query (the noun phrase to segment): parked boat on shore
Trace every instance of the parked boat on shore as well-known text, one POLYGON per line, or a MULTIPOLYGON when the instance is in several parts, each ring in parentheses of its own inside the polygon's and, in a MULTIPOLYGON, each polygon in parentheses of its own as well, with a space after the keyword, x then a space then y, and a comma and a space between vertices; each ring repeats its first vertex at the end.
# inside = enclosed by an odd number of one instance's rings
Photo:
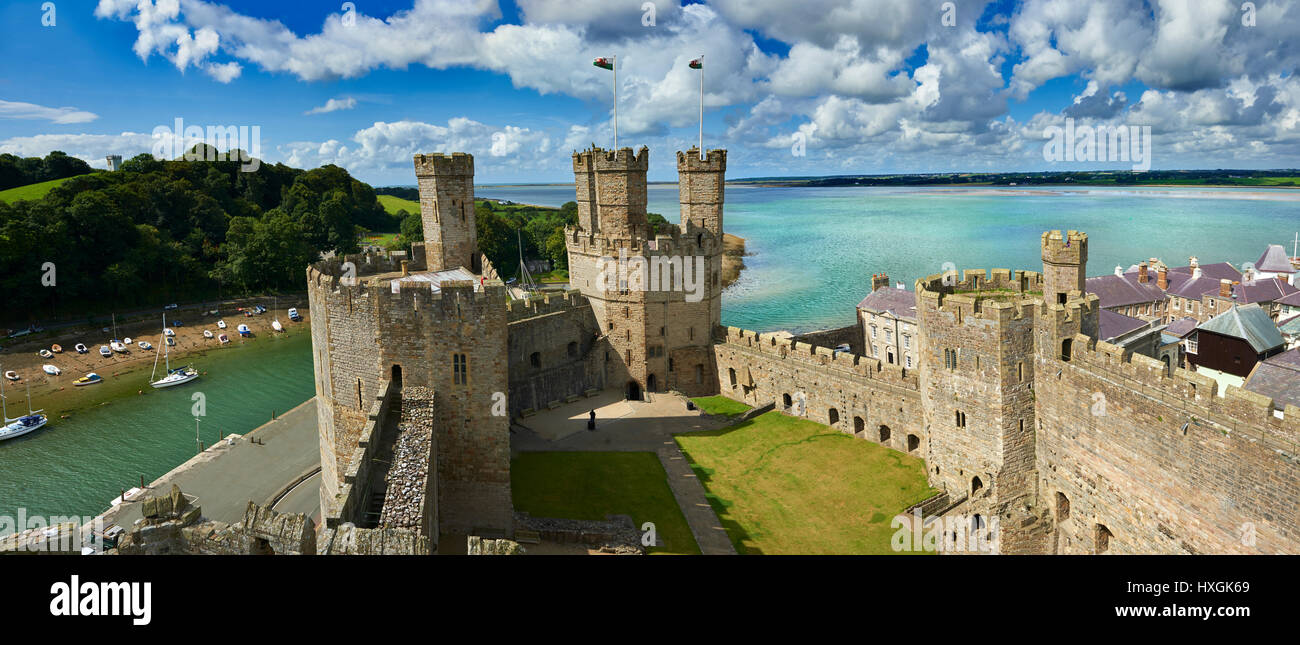
POLYGON ((227 328, 227 323, 223 320, 219 320, 217 323, 218 328, 223 330, 227 328))
POLYGON ((79 343, 74 346, 75 351, 80 354, 85 354, 89 352, 89 349, 83 344, 79 343))
POLYGON ((54 344, 51 348, 52 351, 57 354, 57 353, 61 353, 64 351, 62 347, 58 344, 54 344))
POLYGON ((56 376, 61 374, 61 369, 56 366, 49 364, 47 364, 42 367, 43 371, 47 374, 56 376))
POLYGON ((53 354, 50 350, 46 349, 42 349, 38 351, 38 355, 43 358, 52 358, 53 354))
POLYGON ((102 356, 107 358, 112 356, 112 350, 107 346, 100 346, 99 352, 102 356))
POLYGON ((203 332, 203 336, 208 339, 210 339, 214 338, 214 337, 213 333, 209 330, 204 330, 203 332))
POLYGON ((96 384, 102 382, 104 379, 94 372, 92 372, 74 381, 74 386, 84 386, 96 384))
POLYGON ((228 335, 223 333, 224 334, 220 334, 219 339, 220 343, 225 344, 229 343, 230 341, 228 335))
POLYGON ((5 378, 11 381, 15 381, 19 380, 20 376, 14 371, 10 370, 3 373, 5 378))
POLYGON ((7 400, 3 392, 3 381, 0 379, 0 409, 3 415, 4 425, 0 427, 0 441, 25 435, 39 429, 48 423, 48 417, 39 413, 44 410, 32 410, 31 405, 30 382, 27 387, 27 395, 29 411, 27 415, 16 418, 8 418, 7 413, 7 400))

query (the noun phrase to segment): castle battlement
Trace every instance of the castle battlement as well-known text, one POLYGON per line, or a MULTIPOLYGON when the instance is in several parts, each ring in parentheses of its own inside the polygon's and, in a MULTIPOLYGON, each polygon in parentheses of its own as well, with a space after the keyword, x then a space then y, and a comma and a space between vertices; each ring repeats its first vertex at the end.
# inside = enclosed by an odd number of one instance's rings
POLYGON ((724 173, 726 168, 726 149, 716 149, 710 150, 705 154, 704 159, 700 159, 700 151, 698 147, 692 147, 690 150, 677 152, 677 168, 679 172, 709 172, 724 173))
POLYGON ((1087 233, 1071 230, 1063 234, 1059 229, 1054 231, 1045 231, 1041 236, 1042 261, 1057 264, 1081 264, 1086 262, 1088 238, 1087 233))
POLYGON ((829 369, 839 371, 851 376, 882 382, 909 390, 917 390, 919 386, 916 372, 869 357, 843 352, 836 352, 832 349, 803 342, 793 341, 786 337, 771 333, 760 333, 727 326, 723 344, 739 347, 813 369, 829 369))
POLYGON ((474 176, 474 163, 473 156, 467 153, 457 152, 449 155, 444 153, 424 154, 414 154, 414 166, 417 177, 438 175, 445 176, 474 176))
POLYGON ((967 269, 959 282, 952 273, 931 275, 917 281, 915 285, 919 303, 924 310, 950 313, 959 321, 972 317, 1000 322, 1033 317, 1041 301, 1042 277, 1040 273, 1030 271, 999 269, 988 271, 981 269, 967 269))
POLYGON ((568 289, 562 293, 550 292, 520 300, 514 300, 507 303, 507 320, 511 323, 544 315, 561 312, 584 307, 590 307, 590 303, 578 289, 568 289))
POLYGON ((582 151, 575 151, 572 155, 574 172, 638 172, 645 173, 648 169, 648 162, 649 152, 647 147, 643 146, 634 154, 632 148, 626 147, 615 150, 607 150, 597 147, 582 151))
POLYGON ((1116 382, 1123 387, 1167 406, 1176 406, 1187 414, 1165 419, 1171 432, 1179 431, 1183 423, 1213 424, 1226 434, 1239 436, 1264 443, 1295 456, 1300 435, 1300 408, 1288 404, 1281 419, 1273 414, 1273 400, 1268 397, 1233 386, 1228 386, 1220 397, 1217 382, 1207 376, 1181 368, 1167 369, 1162 361, 1132 352, 1116 345, 1079 334, 1073 338, 1067 365, 1074 369, 1084 370, 1097 379, 1116 382))
POLYGON ((629 256, 689 256, 702 255, 707 256, 720 251, 721 240, 717 239, 711 231, 688 222, 685 232, 677 225, 671 225, 667 234, 661 232, 652 240, 613 234, 607 235, 573 227, 565 227, 570 252, 584 255, 618 257, 620 249, 626 249, 629 256), (652 241, 655 248, 649 248, 652 241))

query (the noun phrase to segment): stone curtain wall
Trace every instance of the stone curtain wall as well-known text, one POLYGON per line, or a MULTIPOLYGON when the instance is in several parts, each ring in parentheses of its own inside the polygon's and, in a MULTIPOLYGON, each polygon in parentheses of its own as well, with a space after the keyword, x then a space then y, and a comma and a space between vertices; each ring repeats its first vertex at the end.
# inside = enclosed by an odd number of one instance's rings
POLYGON ((717 365, 717 385, 722 394, 757 407, 774 402, 778 409, 807 418, 903 452, 921 454, 927 442, 922 417, 917 375, 896 365, 887 365, 876 359, 844 353, 755 332, 729 327, 720 342, 713 347, 717 365), (804 393, 804 410, 799 411, 799 393, 804 393), (888 439, 881 439, 881 426, 888 429, 888 439), (837 413, 839 419, 831 424, 831 409, 837 413), (785 406, 784 395, 790 395, 792 406, 785 406), (732 385, 731 377, 734 370, 737 384, 732 385), (861 430, 856 429, 861 418, 861 430))
POLYGON ((1295 508, 1300 495, 1300 464, 1297 460, 1300 408, 1287 406, 1284 420, 1271 415, 1271 400, 1231 386, 1220 398, 1214 380, 1178 368, 1167 377, 1162 363, 1080 335, 1073 342, 1070 362, 1045 357, 1038 384, 1038 407, 1042 426, 1038 431, 1038 469, 1043 498, 1050 501, 1056 528, 1053 546, 1057 553, 1095 553, 1099 524, 1110 532, 1109 553, 1300 553, 1300 521, 1295 508))
POLYGON ((509 406, 510 416, 516 417, 525 409, 541 410, 554 401, 563 402, 567 397, 581 395, 589 388, 601 389, 604 385, 603 376, 604 357, 609 345, 600 339, 601 333, 589 302, 575 289, 562 294, 553 293, 508 303, 508 323, 509 406))

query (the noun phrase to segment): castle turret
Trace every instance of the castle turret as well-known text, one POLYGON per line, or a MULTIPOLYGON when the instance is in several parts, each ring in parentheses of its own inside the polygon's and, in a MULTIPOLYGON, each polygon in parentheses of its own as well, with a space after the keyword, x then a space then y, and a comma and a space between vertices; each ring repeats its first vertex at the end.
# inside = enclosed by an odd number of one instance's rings
POLYGON ((1088 237, 1086 233, 1070 230, 1063 236, 1060 230, 1044 232, 1041 237, 1044 289, 1043 296, 1046 302, 1064 304, 1068 299, 1070 292, 1083 292, 1085 288, 1088 237))
POLYGON ((677 152, 677 167, 679 174, 679 195, 682 229, 689 229, 688 222, 709 231, 720 240, 723 232, 723 213, 726 158, 726 150, 710 150, 703 160, 697 147, 684 152, 677 152))
POLYGON ((472 155, 464 153, 415 155, 414 164, 419 188, 421 212, 428 270, 435 271, 465 267, 477 273, 480 269, 478 261, 473 186, 474 164, 472 155))
POLYGON ((577 201, 579 208, 579 227, 589 232, 598 232, 605 236, 617 238, 648 238, 646 205, 647 193, 648 148, 642 147, 635 155, 630 147, 615 151, 593 148, 573 155, 577 201))

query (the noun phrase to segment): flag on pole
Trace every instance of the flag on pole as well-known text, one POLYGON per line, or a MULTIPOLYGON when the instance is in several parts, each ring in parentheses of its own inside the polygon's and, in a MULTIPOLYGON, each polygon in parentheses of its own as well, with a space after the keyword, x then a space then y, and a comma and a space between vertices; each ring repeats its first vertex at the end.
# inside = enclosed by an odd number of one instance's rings
POLYGON ((614 64, 612 59, 605 57, 598 57, 593 61, 593 65, 600 68, 608 70, 614 70, 614 64))
POLYGON ((703 66, 702 57, 690 61, 689 66, 692 69, 702 69, 703 66))

